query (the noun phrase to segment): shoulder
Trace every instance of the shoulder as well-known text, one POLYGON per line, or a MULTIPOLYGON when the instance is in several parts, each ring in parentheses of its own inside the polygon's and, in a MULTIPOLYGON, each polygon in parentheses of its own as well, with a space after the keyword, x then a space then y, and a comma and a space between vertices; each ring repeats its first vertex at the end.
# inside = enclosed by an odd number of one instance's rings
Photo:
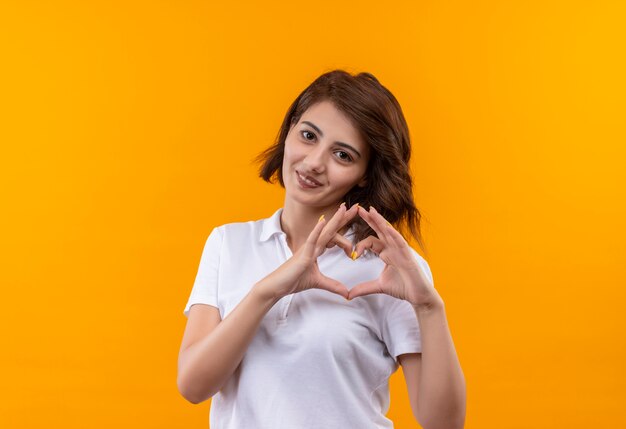
POLYGON ((228 233, 240 233, 249 231, 253 230, 258 227, 262 224, 263 220, 257 220, 255 221, 248 221, 234 222, 222 224, 215 227, 221 234, 228 233))
POLYGON ((224 239, 231 239, 241 237, 248 237, 258 230, 262 229, 262 227, 259 223, 262 221, 248 221, 246 222, 233 222, 219 225, 214 227, 210 234, 217 234, 224 239))
POLYGON ((272 218, 264 218, 264 219, 245 221, 231 222, 215 226, 211 234, 218 234, 224 242, 235 243, 249 243, 251 240, 256 241, 260 241, 265 233, 266 235, 269 229, 271 231, 272 218))

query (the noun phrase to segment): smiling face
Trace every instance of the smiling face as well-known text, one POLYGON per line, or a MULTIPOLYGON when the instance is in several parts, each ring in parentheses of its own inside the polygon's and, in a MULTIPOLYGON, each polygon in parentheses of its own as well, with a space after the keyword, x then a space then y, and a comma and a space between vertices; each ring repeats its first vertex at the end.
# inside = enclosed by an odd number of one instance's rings
POLYGON ((348 118, 329 101, 322 101, 313 105, 303 113, 299 121, 291 127, 285 142, 282 170, 286 196, 302 204, 322 208, 336 206, 342 202, 344 197, 355 185, 364 186, 366 182, 365 175, 369 158, 369 148, 348 118))

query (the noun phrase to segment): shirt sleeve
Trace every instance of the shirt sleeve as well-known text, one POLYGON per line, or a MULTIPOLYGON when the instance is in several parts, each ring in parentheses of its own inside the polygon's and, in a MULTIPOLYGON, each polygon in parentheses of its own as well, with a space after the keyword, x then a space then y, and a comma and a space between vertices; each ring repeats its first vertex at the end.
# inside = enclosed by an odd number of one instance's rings
POLYGON ((189 298, 183 313, 187 318, 191 306, 195 304, 205 304, 218 307, 217 293, 218 291, 218 275, 221 249, 223 238, 223 234, 220 228, 215 227, 205 242, 194 284, 189 298))
MULTIPOLYGON (((389 297, 389 303, 385 306, 386 312, 382 325, 382 336, 389 352, 396 362, 399 355, 407 353, 421 353, 421 336, 419 324, 415 311, 409 302, 401 299, 389 297)), ((413 249, 411 249, 420 266, 432 283, 433 281, 431 270, 426 260, 413 249)))

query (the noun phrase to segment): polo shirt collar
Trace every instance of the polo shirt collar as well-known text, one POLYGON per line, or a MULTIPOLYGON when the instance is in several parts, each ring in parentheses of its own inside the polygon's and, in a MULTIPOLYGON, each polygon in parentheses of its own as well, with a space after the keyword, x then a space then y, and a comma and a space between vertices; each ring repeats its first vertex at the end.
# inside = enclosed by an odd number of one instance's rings
MULTIPOLYGON (((263 222, 260 236, 259 241, 264 242, 270 239, 273 235, 278 234, 285 234, 281 227, 280 221, 280 217, 284 208, 280 207, 271 217, 264 219, 263 218, 263 222)), ((351 236, 354 232, 354 227, 352 224, 344 236, 351 236)))
POLYGON ((273 235, 281 233, 284 234, 282 230, 280 222, 280 218, 283 208, 279 208, 272 216, 263 220, 263 222, 260 237, 260 241, 264 242, 270 239, 273 235))

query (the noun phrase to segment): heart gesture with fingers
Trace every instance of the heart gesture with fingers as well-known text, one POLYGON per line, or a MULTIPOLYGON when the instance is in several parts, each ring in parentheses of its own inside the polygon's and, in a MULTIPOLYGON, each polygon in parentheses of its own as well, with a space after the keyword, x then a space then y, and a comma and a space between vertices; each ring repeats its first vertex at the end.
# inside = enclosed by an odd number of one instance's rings
POLYGON ((347 299, 349 292, 346 286, 337 280, 327 277, 320 272, 317 259, 326 249, 338 245, 343 248, 349 258, 352 247, 350 242, 338 232, 349 220, 356 216, 358 206, 354 206, 348 210, 344 203, 328 221, 322 216, 309 234, 305 243, 284 263, 277 269, 257 283, 257 290, 261 291, 262 295, 277 300, 287 295, 299 292, 313 288, 322 289, 341 295, 347 299))
POLYGON ((429 306, 441 300, 440 296, 427 276, 420 267, 404 237, 379 213, 371 206, 369 211, 359 206, 358 213, 376 233, 378 237, 370 236, 357 243, 355 250, 357 259, 366 250, 373 251, 386 265, 378 278, 373 280, 358 284, 350 290, 348 299, 371 294, 382 293, 407 301, 415 307, 429 306))

